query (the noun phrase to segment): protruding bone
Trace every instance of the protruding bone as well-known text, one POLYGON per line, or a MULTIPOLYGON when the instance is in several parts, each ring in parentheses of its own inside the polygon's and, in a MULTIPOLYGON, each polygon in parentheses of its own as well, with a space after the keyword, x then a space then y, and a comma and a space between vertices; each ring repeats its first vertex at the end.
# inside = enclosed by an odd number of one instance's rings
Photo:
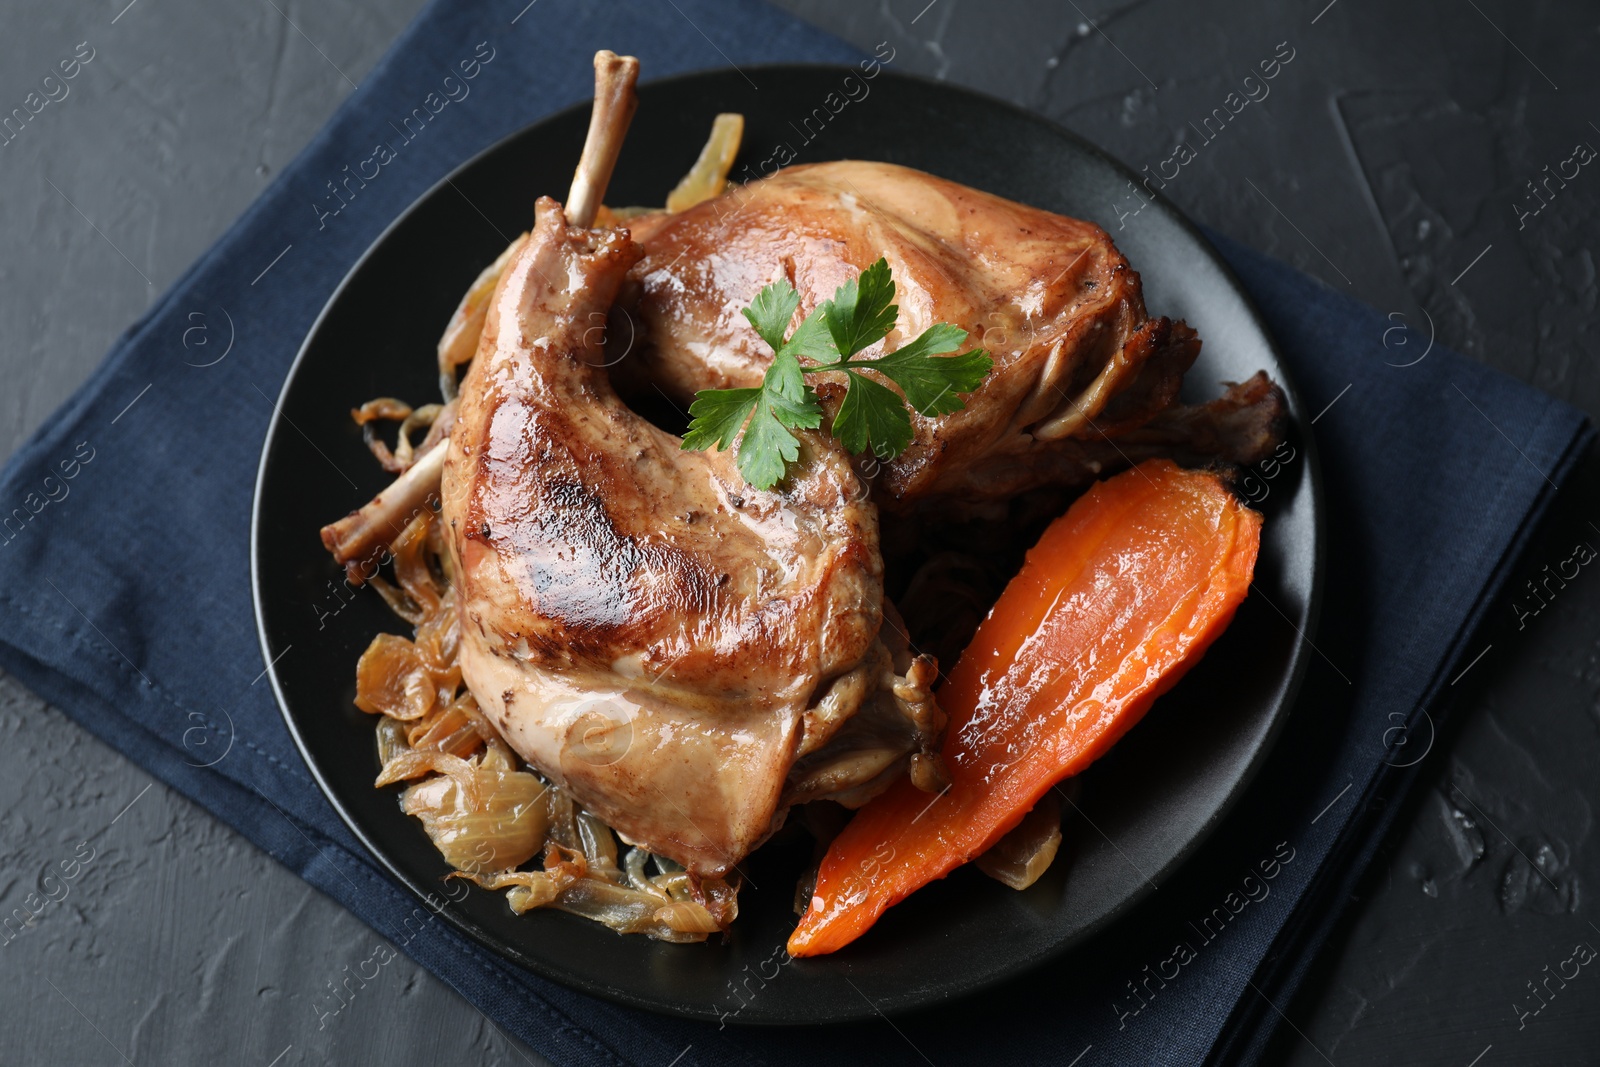
POLYGON ((321 528, 321 539, 338 563, 344 565, 353 584, 361 584, 373 573, 362 566, 396 539, 424 506, 437 511, 439 490, 448 441, 446 437, 419 458, 387 488, 361 508, 338 521, 321 528))
MULTIPOLYGON (((637 102, 634 90, 639 62, 633 57, 619 57, 606 50, 595 55, 596 89, 589 130, 568 197, 567 216, 571 225, 587 227, 592 225, 611 176, 637 102)), ((442 386, 446 398, 454 397, 457 367, 474 359, 490 301, 500 275, 527 235, 518 237, 491 265, 483 270, 463 297, 439 343, 438 354, 442 386)))
POLYGON ((608 50, 600 50, 594 57, 596 85, 589 129, 565 207, 569 225, 586 229, 591 226, 608 185, 630 123, 637 106, 636 85, 640 62, 633 56, 619 56, 608 50))

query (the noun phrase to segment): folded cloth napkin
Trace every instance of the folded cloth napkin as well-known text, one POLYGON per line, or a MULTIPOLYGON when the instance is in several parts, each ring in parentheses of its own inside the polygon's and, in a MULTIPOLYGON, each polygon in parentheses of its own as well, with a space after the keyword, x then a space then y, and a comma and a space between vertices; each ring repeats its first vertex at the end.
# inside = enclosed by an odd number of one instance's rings
POLYGON ((561 1064, 960 1062, 1186 1063, 1253 1058, 1289 994, 1385 825, 1369 801, 1395 786, 1393 728, 1419 722, 1472 651, 1471 636, 1535 520, 1591 434, 1577 411, 1442 349, 1404 370, 1383 364, 1384 319, 1289 269, 1218 240, 1263 313, 1313 411, 1332 405, 1312 426, 1327 477, 1328 593, 1311 680, 1276 753, 1222 832, 1113 937, 1010 988, 938 1014, 790 1034, 665 1019, 586 998, 504 963, 440 923, 408 937, 401 926, 417 902, 383 875, 326 803, 294 750, 262 675, 248 580, 249 515, 259 449, 286 369, 318 311, 357 257, 402 209, 463 159, 540 115, 588 98, 596 47, 641 55, 651 77, 702 67, 784 60, 855 61, 850 48, 750 0, 618 0, 601 4, 461 1, 430 5, 308 147, 234 227, 116 344, 102 367, 11 461, 0 481, 0 598, 6 609, 0 666, 350 909, 531 1046, 561 1064), (410 111, 457 69, 474 71, 469 86, 334 217, 326 183, 364 146, 389 139, 387 120, 410 111), (224 307, 236 341, 224 360, 211 364, 184 334, 204 321, 220 345, 224 307), (217 729, 215 709, 229 709, 235 748, 222 760, 217 729), (1205 924, 1212 907, 1239 903, 1225 929, 1205 924))

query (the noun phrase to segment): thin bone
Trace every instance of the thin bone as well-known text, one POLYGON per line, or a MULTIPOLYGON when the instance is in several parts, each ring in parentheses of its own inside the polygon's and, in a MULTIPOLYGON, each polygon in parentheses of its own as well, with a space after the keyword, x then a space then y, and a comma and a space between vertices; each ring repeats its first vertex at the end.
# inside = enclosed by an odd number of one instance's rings
MULTIPOLYGON (((585 227, 592 226, 638 101, 634 90, 639 62, 633 57, 619 57, 604 49, 595 55, 596 89, 589 130, 568 197, 567 216, 570 225, 585 227)), ((501 274, 525 239, 525 234, 512 242, 489 267, 485 268, 464 295, 437 347, 443 393, 448 398, 454 397, 456 368, 475 357, 490 301, 501 274)))
POLYGON ((386 546, 392 543, 424 506, 437 511, 438 496, 448 441, 444 439, 436 444, 419 458, 387 488, 361 508, 338 521, 321 528, 321 539, 336 561, 344 566, 352 584, 361 585, 377 569, 366 565, 386 546))
POLYGON ((596 84, 591 120, 584 147, 567 199, 566 210, 569 225, 585 228, 591 227, 608 185, 630 123, 637 106, 636 85, 639 67, 639 61, 633 56, 619 56, 608 50, 600 50, 594 57, 596 84))
MULTIPOLYGON (((389 487, 362 508, 321 529, 322 542, 345 569, 353 584, 362 584, 375 570, 369 562, 393 542, 423 506, 436 507, 448 439, 428 450, 389 487)), ((636 87, 639 65, 637 58, 602 50, 595 54, 596 88, 589 130, 568 197, 567 216, 570 226, 591 227, 610 180, 623 141, 637 105, 636 87)), ((466 307, 472 296, 470 291, 457 317, 477 320, 466 327, 474 338, 480 333, 488 300, 475 309, 466 307)))

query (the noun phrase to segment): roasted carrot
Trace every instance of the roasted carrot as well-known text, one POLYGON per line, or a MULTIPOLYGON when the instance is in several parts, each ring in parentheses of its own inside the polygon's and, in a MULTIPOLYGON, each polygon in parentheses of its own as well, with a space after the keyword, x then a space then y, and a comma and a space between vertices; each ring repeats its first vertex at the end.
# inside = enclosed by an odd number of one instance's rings
POLYGON ((1193 665, 1228 624, 1249 587, 1259 545, 1261 515, 1241 505, 1214 474, 1183 470, 1167 460, 1153 460, 1094 486, 1044 532, 936 694, 951 721, 943 752, 952 781, 946 792, 932 798, 904 780, 862 808, 832 843, 821 865, 812 902, 787 944, 793 956, 829 954, 861 936, 889 906, 986 851, 1025 816, 1054 784, 1081 771, 1105 752, 1193 665))

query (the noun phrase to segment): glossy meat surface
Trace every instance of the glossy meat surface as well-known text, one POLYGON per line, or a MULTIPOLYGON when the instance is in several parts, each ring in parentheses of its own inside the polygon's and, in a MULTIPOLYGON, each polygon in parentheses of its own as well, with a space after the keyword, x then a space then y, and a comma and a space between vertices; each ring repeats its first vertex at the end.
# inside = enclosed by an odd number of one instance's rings
MULTIPOLYGON (((603 323, 623 275, 641 253, 625 231, 569 229, 559 204, 543 199, 533 233, 510 260, 490 302, 476 358, 464 382, 444 468, 443 500, 462 615, 461 670, 484 711, 514 749, 627 839, 704 874, 723 874, 771 831, 788 775, 808 733, 807 711, 826 688, 877 654, 882 598, 876 515, 844 455, 830 438, 807 435, 801 469, 782 492, 759 493, 744 483, 727 453, 680 451, 679 440, 634 414, 614 395, 603 366, 603 323)), ((876 681, 842 700, 841 721, 878 688, 876 681)))
MULTIPOLYGON (((1200 344, 1189 326, 1146 315, 1139 279, 1105 232, 1092 224, 1005 200, 925 173, 889 164, 849 161, 791 167, 676 215, 652 215, 629 223, 648 253, 633 270, 625 302, 648 338, 627 370, 685 402, 699 389, 757 385, 772 355, 739 312, 765 284, 786 276, 802 295, 797 320, 882 254, 897 282, 898 324, 883 344, 889 351, 938 321, 958 325, 995 357, 995 369, 960 413, 935 419, 912 416, 916 436, 908 449, 879 472, 873 490, 882 507, 895 508, 934 497, 999 498, 1058 480, 1082 452, 1082 444, 1137 427, 1171 404, 1200 344), (998 486, 982 472, 999 469, 1008 475, 998 486)), ((836 407, 843 387, 823 384, 824 402, 836 407)))

